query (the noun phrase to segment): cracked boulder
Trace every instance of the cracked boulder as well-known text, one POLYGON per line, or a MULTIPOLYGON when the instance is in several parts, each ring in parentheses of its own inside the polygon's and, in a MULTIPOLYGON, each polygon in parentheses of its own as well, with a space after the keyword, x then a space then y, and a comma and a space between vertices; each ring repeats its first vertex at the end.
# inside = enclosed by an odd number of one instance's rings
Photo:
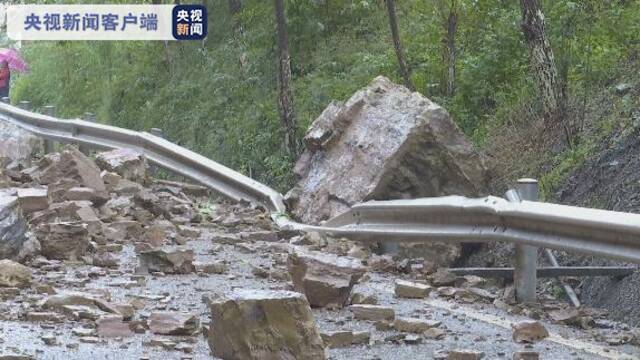
POLYGON ((298 182, 285 198, 294 216, 305 223, 318 223, 340 214, 359 202, 370 200, 402 199, 451 195, 477 196, 484 194, 488 178, 484 161, 453 121, 445 109, 419 94, 380 76, 376 78, 366 87, 357 92, 345 103, 331 103, 311 125, 305 138, 306 149, 296 163, 295 170, 298 182))
POLYGON ((36 236, 40 243, 42 255, 49 259, 70 260, 78 260, 88 252, 91 246, 89 233, 87 224, 63 222, 65 223, 46 223, 39 225, 36 229, 36 236))
POLYGON ((297 249, 293 249, 288 258, 288 268, 296 291, 304 293, 311 306, 317 307, 341 308, 348 305, 352 289, 355 284, 364 274, 366 270, 359 260, 351 257, 341 257, 331 254, 297 249))
POLYGON ((11 161, 19 161, 17 162, 28 164, 35 154, 43 148, 43 140, 31 133, 5 121, 0 121, 0 158, 7 158, 11 161))
POLYGON ((237 289, 233 293, 209 301, 212 323, 209 333, 208 340, 214 356, 229 360, 242 359, 292 359, 306 360, 325 359, 324 345, 308 303, 302 294, 288 291, 276 291, 237 289))

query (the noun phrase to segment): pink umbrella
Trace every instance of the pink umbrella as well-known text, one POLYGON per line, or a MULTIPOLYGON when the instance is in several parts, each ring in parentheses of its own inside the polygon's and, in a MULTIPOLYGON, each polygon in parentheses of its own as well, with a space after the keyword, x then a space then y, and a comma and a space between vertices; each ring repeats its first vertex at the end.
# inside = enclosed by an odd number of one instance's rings
POLYGON ((24 72, 28 71, 28 67, 27 63, 26 63, 15 49, 4 48, 0 50, 0 61, 7 61, 8 65, 11 70, 20 72, 24 72))

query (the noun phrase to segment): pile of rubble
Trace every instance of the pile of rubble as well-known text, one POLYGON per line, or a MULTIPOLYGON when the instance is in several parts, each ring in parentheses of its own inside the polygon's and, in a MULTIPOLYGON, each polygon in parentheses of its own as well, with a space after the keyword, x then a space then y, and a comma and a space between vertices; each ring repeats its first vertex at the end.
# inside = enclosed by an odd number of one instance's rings
POLYGON ((458 305, 500 309, 510 316, 526 316, 532 320, 515 322, 498 340, 518 344, 513 350, 513 359, 537 359, 541 348, 535 345, 550 335, 544 324, 558 323, 593 331, 592 338, 610 345, 631 344, 638 339, 632 330, 606 321, 602 315, 584 310, 571 310, 551 298, 537 306, 515 305, 512 287, 474 276, 457 276, 427 259, 374 254, 368 245, 319 235, 277 230, 265 210, 245 204, 232 205, 212 198, 207 189, 196 185, 148 178, 145 156, 130 150, 115 150, 97 154, 94 160, 70 145, 60 152, 44 156, 31 167, 6 162, 0 174, 0 280, 0 325, 27 329, 29 333, 2 339, 5 343, 0 358, 39 358, 46 353, 72 354, 72 358, 84 358, 102 349, 106 356, 150 359, 177 352, 183 360, 215 356, 225 359, 299 359, 354 358, 351 348, 369 351, 418 351, 422 345, 437 359, 476 359, 501 353, 477 349, 478 342, 487 341, 485 336, 465 329, 468 320, 451 310, 438 310, 424 305, 434 299, 458 305))

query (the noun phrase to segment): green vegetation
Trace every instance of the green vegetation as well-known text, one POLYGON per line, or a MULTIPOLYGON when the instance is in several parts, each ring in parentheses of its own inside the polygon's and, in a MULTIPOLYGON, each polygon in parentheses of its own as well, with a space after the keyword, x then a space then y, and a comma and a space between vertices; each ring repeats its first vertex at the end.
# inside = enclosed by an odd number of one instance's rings
MULTIPOLYGON (((240 11, 232 16, 227 1, 205 0, 209 13, 209 36, 205 42, 40 42, 24 46, 23 51, 32 69, 31 74, 17 78, 13 90, 13 102, 28 98, 37 106, 56 104, 61 117, 77 117, 86 112, 95 112, 100 122, 141 130, 157 127, 162 128, 170 139, 284 191, 292 182, 292 159, 283 143, 284 136, 278 110, 278 57, 272 1, 245 0, 240 11)), ((481 147, 492 141, 497 128, 531 122, 527 114, 535 113, 539 107, 521 27, 520 2, 497 0, 476 1, 458 0, 457 69, 454 95, 446 96, 440 84, 446 66, 443 61, 443 39, 446 34, 442 3, 438 1, 405 0, 397 2, 398 23, 412 82, 417 90, 446 107, 453 115, 460 127, 481 147)), ((344 100, 379 74, 401 82, 384 3, 380 0, 286 0, 293 83, 292 89, 300 133, 316 118, 332 99, 344 100)), ((550 43, 555 52, 559 78, 569 96, 573 114, 580 113, 594 93, 607 86, 637 57, 640 49, 640 1, 591 0, 575 1, 543 1, 550 43)), ((545 192, 549 194, 568 171, 583 161, 593 147, 591 135, 577 134, 576 146, 554 159, 554 167, 543 180, 545 192)))

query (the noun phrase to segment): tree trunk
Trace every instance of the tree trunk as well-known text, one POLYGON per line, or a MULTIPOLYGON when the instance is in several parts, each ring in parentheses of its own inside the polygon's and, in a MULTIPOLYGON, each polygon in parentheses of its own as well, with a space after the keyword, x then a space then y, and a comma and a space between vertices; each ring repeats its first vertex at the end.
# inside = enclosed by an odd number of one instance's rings
POLYGON ((563 120, 565 105, 565 100, 558 82, 557 75, 557 70, 552 49, 546 36, 545 27, 544 15, 541 8, 539 0, 521 0, 522 10, 522 29, 526 43, 529 49, 531 66, 539 88, 539 96, 542 102, 545 121, 550 123, 563 120))
POLYGON ((410 72, 404 57, 403 51, 398 28, 396 10, 395 4, 395 0, 385 0, 386 5, 388 14, 390 28, 393 41, 398 62, 400 73, 404 80, 406 87, 415 92, 415 88, 411 80, 410 76, 410 72))
POLYGON ((279 53, 279 107, 281 118, 285 132, 285 145, 293 158, 297 155, 297 128, 292 94, 290 86, 291 76, 291 67, 285 13, 284 0, 274 0, 275 4, 275 11, 277 30, 277 38, 279 53))
POLYGON ((457 53, 456 46, 456 36, 458 23, 457 4, 457 0, 451 0, 451 4, 448 8, 448 16, 445 15, 445 27, 447 31, 444 41, 444 59, 446 68, 445 70, 443 86, 442 87, 446 96, 453 96, 455 92, 456 70, 457 53))
POLYGON ((229 10, 232 16, 239 12, 242 8, 242 0, 228 0, 229 10))

